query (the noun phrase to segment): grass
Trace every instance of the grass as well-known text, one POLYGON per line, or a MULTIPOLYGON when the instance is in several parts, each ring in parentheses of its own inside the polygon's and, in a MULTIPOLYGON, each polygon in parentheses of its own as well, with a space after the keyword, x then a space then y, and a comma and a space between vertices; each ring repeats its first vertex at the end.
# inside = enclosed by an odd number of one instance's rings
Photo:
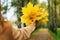
POLYGON ((57 28, 57 36, 58 40, 60 40, 60 28, 57 28))
POLYGON ((53 38, 55 40, 57 40, 57 35, 49 30, 49 32, 53 38))
POLYGON ((60 28, 57 28, 57 35, 52 32, 49 30, 49 33, 53 36, 54 40, 60 40, 60 28))

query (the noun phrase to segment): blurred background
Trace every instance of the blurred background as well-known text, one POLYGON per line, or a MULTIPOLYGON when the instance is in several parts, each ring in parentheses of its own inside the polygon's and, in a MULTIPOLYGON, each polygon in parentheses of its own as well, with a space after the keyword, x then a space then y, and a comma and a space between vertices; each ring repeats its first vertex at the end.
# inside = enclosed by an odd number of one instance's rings
POLYGON ((60 29, 60 0, 1 0, 1 2, 0 3, 3 8, 2 7, 3 11, 2 9, 3 16, 6 17, 4 18, 10 20, 12 23, 14 27, 18 28, 19 27, 20 28, 25 26, 21 24, 21 21, 20 16, 22 15, 21 8, 27 5, 28 2, 32 2, 35 6, 35 4, 39 4, 40 6, 48 11, 49 15, 49 22, 46 24, 40 25, 41 27, 48 28, 54 33, 58 35, 59 38, 60 36, 59 37, 60 29))

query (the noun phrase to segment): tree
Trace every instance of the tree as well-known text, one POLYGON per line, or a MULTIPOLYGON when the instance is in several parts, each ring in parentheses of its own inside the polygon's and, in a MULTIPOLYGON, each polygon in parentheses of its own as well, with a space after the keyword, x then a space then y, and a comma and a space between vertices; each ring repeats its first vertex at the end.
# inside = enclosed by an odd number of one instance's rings
POLYGON ((59 19, 60 15, 60 0, 57 0, 57 7, 56 5, 57 9, 56 7, 57 15, 57 26, 60 27, 60 17, 59 19))
POLYGON ((57 3, 56 5, 56 0, 48 0, 49 5, 48 3, 49 16, 49 21, 50 19, 49 23, 49 27, 52 31, 53 32, 57 34, 57 13, 56 9, 57 3))
POLYGON ((47 5, 45 1, 43 1, 40 5, 41 7, 47 9, 47 5))

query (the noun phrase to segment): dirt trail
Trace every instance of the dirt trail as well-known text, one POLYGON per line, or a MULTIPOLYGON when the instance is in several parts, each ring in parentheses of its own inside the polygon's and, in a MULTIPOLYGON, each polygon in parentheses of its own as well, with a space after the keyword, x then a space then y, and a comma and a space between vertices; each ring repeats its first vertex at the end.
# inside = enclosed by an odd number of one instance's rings
POLYGON ((38 32, 34 35, 33 35, 28 39, 26 40, 53 40, 51 35, 50 34, 49 32, 48 34, 48 29, 40 29, 39 32, 38 32))

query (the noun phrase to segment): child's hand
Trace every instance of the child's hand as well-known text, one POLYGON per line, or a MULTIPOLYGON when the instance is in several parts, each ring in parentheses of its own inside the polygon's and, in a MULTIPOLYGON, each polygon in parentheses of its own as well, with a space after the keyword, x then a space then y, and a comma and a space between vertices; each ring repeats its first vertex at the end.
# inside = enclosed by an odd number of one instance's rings
POLYGON ((30 25, 33 27, 37 26, 36 25, 35 21, 34 23, 33 21, 30 25))

